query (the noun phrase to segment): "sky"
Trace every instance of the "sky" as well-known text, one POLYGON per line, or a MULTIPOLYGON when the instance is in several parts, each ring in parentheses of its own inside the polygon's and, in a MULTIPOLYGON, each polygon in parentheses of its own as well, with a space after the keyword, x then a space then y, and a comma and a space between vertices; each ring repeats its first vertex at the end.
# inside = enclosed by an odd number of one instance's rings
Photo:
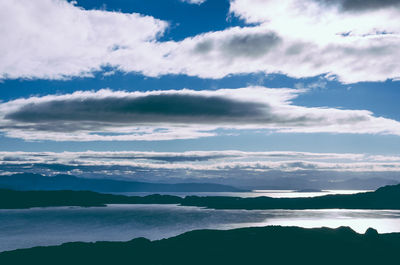
POLYGON ((0 175, 37 169, 38 165, 49 164, 73 166, 75 171, 48 169, 38 171, 44 174, 68 173, 80 175, 79 166, 92 166, 111 177, 120 176, 136 178, 135 172, 169 170, 162 178, 172 178, 179 169, 184 178, 228 178, 234 169, 244 175, 243 182, 255 175, 261 179, 272 172, 277 177, 286 177, 288 172, 304 174, 310 178, 324 174, 333 179, 356 175, 360 177, 372 176, 400 180, 400 115, 398 104, 400 97, 400 0, 285 0, 86 0, 76 1, 54 0, 0 0, 0 166, 0 175), (128 171, 110 170, 113 166, 132 167, 128 171))

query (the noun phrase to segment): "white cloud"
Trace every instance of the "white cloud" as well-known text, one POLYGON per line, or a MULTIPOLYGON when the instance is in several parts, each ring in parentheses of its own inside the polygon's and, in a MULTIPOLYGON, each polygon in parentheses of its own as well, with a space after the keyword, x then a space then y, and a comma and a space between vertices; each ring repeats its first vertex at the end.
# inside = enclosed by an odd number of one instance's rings
POLYGON ((185 139, 213 136, 218 128, 241 129, 264 129, 279 132, 291 132, 314 133, 319 132, 332 133, 385 134, 400 135, 400 122, 390 119, 375 116, 368 110, 349 110, 321 107, 306 107, 294 105, 291 100, 307 90, 285 89, 276 89, 261 87, 245 87, 247 88, 194 91, 186 89, 180 90, 133 92, 102 90, 96 92, 90 91, 61 95, 53 95, 8 101, 0 104, 0 129, 7 137, 20 138, 27 140, 80 141, 139 140, 158 140, 185 139))
POLYGON ((283 172, 312 171, 353 172, 400 172, 400 157, 390 156, 378 156, 364 154, 346 153, 319 153, 284 151, 260 152, 247 152, 231 150, 226 151, 205 151, 171 152, 142 152, 136 151, 102 152, 89 151, 83 152, 64 152, 60 153, 48 152, 0 152, 0 165, 15 165, 17 170, 19 165, 34 164, 44 164, 48 165, 57 164, 76 167, 83 169, 84 166, 97 166, 101 170, 105 167, 116 166, 131 167, 127 169, 133 171, 137 168, 176 170, 221 171, 234 169, 258 172, 279 171, 283 172))
POLYGON ((181 67, 180 73, 205 77, 219 78, 231 74, 259 72, 272 73, 281 73, 297 78, 324 75, 328 77, 336 77, 341 81, 347 83, 353 83, 361 81, 381 81, 398 78, 400 74, 400 66, 398 62, 400 57, 400 25, 399 21, 400 13, 399 8, 386 8, 378 11, 370 10, 360 13, 347 13, 339 12, 335 6, 331 7, 316 3, 321 0, 291 0, 287 1, 269 0, 236 0, 231 2, 230 14, 243 18, 247 23, 258 23, 258 25, 241 28, 238 27, 216 32, 212 32, 185 39, 168 55, 174 70, 181 67), (185 63, 190 60, 190 64, 185 63))
POLYGON ((383 33, 400 34, 399 16, 400 12, 399 4, 394 1, 383 1, 367 0, 363 1, 345 0, 332 1, 328 0, 289 0, 285 1, 273 0, 231 0, 230 10, 231 14, 239 17, 250 23, 264 23, 272 30, 279 32, 279 34, 309 41, 310 40, 319 44, 328 44, 342 39, 343 35, 350 36, 359 36, 372 35, 383 33), (375 2, 375 7, 367 8, 368 2, 375 2), (349 2, 353 2, 350 9, 349 2), (378 7, 380 3, 382 8, 378 7))
POLYGON ((334 5, 322 0, 291 0, 287 1, 269 0, 236 0, 231 2, 230 14, 243 18, 248 22, 259 24, 255 26, 229 28, 223 31, 211 32, 184 39, 179 42, 171 41, 161 42, 157 38, 168 27, 167 23, 147 16, 97 10, 84 10, 62 0, 37 0, 34 5, 31 1, 3 1, 0 5, 0 34, 7 37, 0 40, 0 78, 38 78, 57 79, 67 77, 89 75, 105 66, 110 66, 125 72, 139 72, 148 76, 158 76, 168 74, 182 74, 207 78, 219 78, 232 74, 261 72, 268 73, 281 73, 297 78, 324 75, 331 78, 336 76, 341 82, 352 83, 363 81, 380 81, 400 78, 400 59, 399 11, 398 6, 383 5, 380 9, 364 9, 355 13, 353 4, 334 5))
POLYGON ((110 63, 110 57, 115 57, 119 50, 130 49, 130 60, 135 60, 143 62, 142 54, 154 53, 153 43, 169 24, 153 18, 134 13, 130 14, 97 10, 85 10, 63 0, 10 0, 0 2, 0 33, 2 37, 0 43, 0 78, 34 78, 59 79, 64 77, 89 75, 94 71, 110 63))
POLYGON ((381 81, 391 78, 395 78, 400 75, 400 65, 397 60, 400 56, 399 48, 400 39, 399 35, 383 35, 367 37, 343 38, 337 41, 324 45, 308 40, 304 40, 289 36, 281 36, 279 32, 272 31, 265 25, 243 28, 233 28, 218 32, 209 33, 186 39, 179 43, 174 50, 170 52, 167 58, 174 72, 198 76, 204 78, 220 78, 230 74, 262 72, 269 73, 280 73, 298 78, 322 75, 327 77, 337 76, 340 81, 347 83, 353 83, 361 81, 381 81), (261 38, 264 36, 275 36, 275 41, 271 42, 271 38, 261 38), (249 54, 243 47, 253 52, 249 54))

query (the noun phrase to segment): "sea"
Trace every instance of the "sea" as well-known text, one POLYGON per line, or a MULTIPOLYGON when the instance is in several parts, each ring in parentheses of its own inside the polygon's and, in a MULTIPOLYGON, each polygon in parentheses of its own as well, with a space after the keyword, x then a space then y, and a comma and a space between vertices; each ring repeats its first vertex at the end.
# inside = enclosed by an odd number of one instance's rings
MULTIPOLYGON (((369 227, 373 227, 380 233, 400 232, 400 210, 346 210, 342 209, 314 210, 220 210, 174 205, 117 205, 113 204, 105 207, 54 207, 23 209, 0 210, 0 252, 10 250, 40 246, 58 245, 67 242, 81 241, 85 242, 106 241, 126 241, 139 237, 143 237, 154 240, 175 236, 188 231, 200 229, 227 229, 273 225, 290 226, 298 226, 307 228, 348 226, 360 233, 364 233, 369 227)), ((304 197, 305 193, 289 191, 255 191, 260 196, 283 197, 304 197)), ((355 193, 360 191, 325 191, 331 194, 344 193, 355 193)), ((244 197, 255 197, 251 194, 241 194, 244 197)), ((229 195, 223 192, 223 196, 239 196, 239 194, 229 195)), ((213 192, 206 195, 218 195, 213 192)))

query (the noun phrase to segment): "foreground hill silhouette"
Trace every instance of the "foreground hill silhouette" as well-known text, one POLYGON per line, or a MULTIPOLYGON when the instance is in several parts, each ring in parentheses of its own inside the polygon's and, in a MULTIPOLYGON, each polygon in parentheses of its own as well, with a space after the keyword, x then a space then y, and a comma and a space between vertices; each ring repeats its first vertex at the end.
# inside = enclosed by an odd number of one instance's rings
POLYGON ((400 250, 400 233, 379 234, 371 228, 364 234, 359 234, 346 227, 331 229, 326 228, 308 229, 296 227, 288 227, 268 226, 270 227, 246 228, 225 231, 221 230, 204 230, 192 231, 172 238, 155 241, 140 238, 125 242, 67 243, 59 246, 39 247, 0 253, 0 264, 110 264, 138 264, 142 265, 151 264, 177 265, 198 264, 216 264, 220 265, 245 264, 398 264, 398 254, 400 250))
POLYGON ((51 177, 45 176, 38 174, 22 173, 12 175, 0 176, 0 188, 3 188, 17 190, 83 190, 99 192, 234 192, 245 191, 245 190, 226 185, 207 183, 178 183, 174 184, 154 183, 131 181, 106 179, 82 178, 71 175, 58 175, 51 177))
POLYGON ((213 196, 202 197, 196 196, 187 196, 183 198, 176 196, 156 194, 142 197, 138 196, 129 196, 105 194, 87 191, 28 191, 0 190, 0 209, 10 209, 55 206, 104 206, 107 204, 179 204, 185 206, 192 206, 205 207, 217 209, 245 209, 249 210, 264 209, 333 209, 337 208, 346 209, 400 209, 400 185, 382 187, 372 192, 368 192, 346 195, 330 195, 308 198, 273 198, 267 197, 245 198, 235 197, 213 196))

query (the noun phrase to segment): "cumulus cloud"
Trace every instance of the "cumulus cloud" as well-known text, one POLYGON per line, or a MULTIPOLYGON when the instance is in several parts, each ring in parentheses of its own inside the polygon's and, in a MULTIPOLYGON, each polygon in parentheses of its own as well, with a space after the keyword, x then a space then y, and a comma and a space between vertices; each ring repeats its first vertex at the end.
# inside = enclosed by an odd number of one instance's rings
POLYGON ((351 83, 362 81, 380 81, 391 78, 395 79, 400 73, 399 63, 395 61, 400 57, 398 50, 400 43, 400 9, 397 1, 369 1, 337 0, 333 1, 327 0, 290 0, 286 1, 270 0, 231 0, 230 13, 239 17, 250 23, 256 23, 278 33, 287 45, 286 52, 277 52, 281 55, 285 54, 285 64, 276 64, 282 72, 296 77, 309 76, 324 73, 338 77, 342 82, 351 83), (294 69, 295 64, 302 68, 301 72, 294 69), (289 58, 293 59, 294 64, 288 62, 289 58))
POLYGON ((274 30, 285 36, 295 36, 300 39, 312 40, 319 43, 328 43, 340 40, 343 36, 340 34, 345 33, 351 36, 362 36, 366 34, 374 34, 382 32, 400 34, 400 29, 398 18, 400 11, 398 1, 387 1, 369 0, 365 1, 349 0, 289 0, 284 2, 277 0, 231 0, 230 12, 250 23, 266 23, 271 30, 274 30), (362 12, 349 12, 351 11, 364 11, 362 12))
POLYGON ((145 16, 135 13, 129 14, 117 12, 110 12, 99 10, 85 10, 63 0, 39 0, 35 1, 23 0, 0 1, 0 34, 3 38, 0 42, 1 53, 0 58, 0 78, 35 78, 58 79, 71 76, 86 76, 110 63, 109 57, 116 57, 119 50, 130 49, 130 60, 142 63, 146 60, 142 54, 155 53, 153 42, 162 34, 169 24, 149 16, 145 16))
POLYGON ((0 104, 0 129, 9 137, 34 140, 75 141, 121 140, 159 140, 186 139, 213 136, 218 128, 242 129, 266 129, 278 132, 292 132, 315 133, 315 132, 385 134, 400 135, 400 123, 394 120, 375 116, 367 110, 348 110, 320 107, 306 107, 294 105, 291 100, 307 90, 282 88, 276 89, 261 87, 249 87, 238 89, 227 89, 195 91, 186 89, 178 90, 138 92, 111 91, 106 89, 97 91, 80 91, 70 94, 28 98, 9 101, 0 104))
POLYGON ((399 9, 396 1, 369 1, 361 6, 358 1, 348 0, 329 1, 325 0, 231 0, 230 14, 241 18, 254 25, 243 27, 235 27, 220 31, 205 33, 179 41, 161 41, 157 38, 168 28, 168 23, 146 16, 99 10, 85 10, 65 1, 59 0, 39 0, 34 3, 26 1, 3 1, 0 5, 0 33, 8 38, 0 42, 0 47, 3 52, 0 56, 0 78, 38 78, 57 79, 75 76, 87 76, 105 66, 109 66, 124 72, 138 72, 148 76, 158 76, 168 74, 181 74, 209 78, 220 78, 232 74, 261 72, 268 73, 281 73, 297 78, 324 75, 328 77, 337 77, 341 82, 352 83, 363 81, 380 81, 400 78, 399 50, 400 36, 399 9), (353 12, 357 7, 361 12, 353 12))
MULTIPOLYGON (((204 78, 219 78, 232 74, 261 72, 270 73, 281 73, 298 78, 320 75, 328 77, 336 77, 346 83, 354 83, 360 81, 377 81, 397 77, 400 73, 400 65, 396 59, 400 57, 399 50, 400 36, 391 34, 363 37, 338 37, 335 33, 331 42, 328 37, 322 41, 311 38, 301 38, 307 30, 296 30, 290 22, 290 30, 295 30, 295 34, 289 33, 285 34, 279 30, 273 31, 267 22, 258 26, 241 28, 237 27, 221 31, 208 33, 185 39, 175 45, 166 59, 175 73, 194 75, 204 78)), ((316 37, 320 33, 313 33, 316 37)), ((121 67, 128 72, 128 68, 121 67)))

